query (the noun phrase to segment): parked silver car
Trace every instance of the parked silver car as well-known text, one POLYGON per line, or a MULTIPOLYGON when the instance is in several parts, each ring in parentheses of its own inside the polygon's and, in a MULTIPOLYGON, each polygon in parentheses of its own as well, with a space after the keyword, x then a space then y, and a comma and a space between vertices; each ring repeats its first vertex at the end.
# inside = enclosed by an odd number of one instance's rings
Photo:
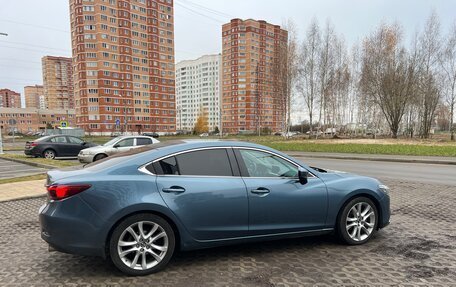
POLYGON ((115 138, 100 146, 97 146, 81 150, 78 156, 79 161, 82 163, 90 163, 107 157, 111 155, 116 154, 120 152, 126 151, 146 145, 155 144, 160 142, 156 139, 148 136, 120 136, 115 138))

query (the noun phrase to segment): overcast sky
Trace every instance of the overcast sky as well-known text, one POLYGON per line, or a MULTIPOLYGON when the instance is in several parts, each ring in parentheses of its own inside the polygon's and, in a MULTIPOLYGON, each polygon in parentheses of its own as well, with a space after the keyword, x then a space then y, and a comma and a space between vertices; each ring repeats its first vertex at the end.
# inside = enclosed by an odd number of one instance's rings
MULTIPOLYGON (((314 0, 283 0, 279 1, 251 0, 175 0, 175 28, 176 60, 193 59, 205 54, 221 53, 221 25, 233 18, 247 18, 262 19, 274 24, 280 24, 289 17, 296 23, 300 34, 304 34, 307 26, 312 18, 316 17, 322 26, 329 18, 339 34, 343 34, 349 46, 362 38, 376 27, 379 23, 397 21, 402 25, 408 37, 423 26, 433 8, 439 16, 444 34, 456 19, 456 1, 450 0, 314 0)), ((0 32, 9 33, 8 37, 0 36, 0 88, 10 88, 23 94, 23 87, 27 85, 42 84, 41 57, 45 55, 64 56, 71 56, 69 9, 68 0, 0 0, 0 32)))

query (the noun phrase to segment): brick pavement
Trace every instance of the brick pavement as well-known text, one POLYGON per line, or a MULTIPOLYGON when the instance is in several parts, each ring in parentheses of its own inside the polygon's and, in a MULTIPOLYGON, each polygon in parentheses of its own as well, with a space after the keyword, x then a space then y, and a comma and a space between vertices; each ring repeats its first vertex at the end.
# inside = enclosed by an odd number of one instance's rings
POLYGON ((388 285, 415 286, 456 286, 456 228, 455 219, 456 186, 420 184, 403 181, 384 180, 392 189, 392 224, 378 233, 367 245, 349 247, 338 243, 330 236, 274 241, 179 253, 174 257, 167 269, 159 273, 144 277, 127 277, 116 270, 112 265, 98 258, 83 257, 47 251, 47 246, 40 238, 37 217, 38 208, 46 199, 40 198, 12 201, 0 203, 0 286, 150 286, 327 286, 334 285, 357 286, 383 286, 388 285))

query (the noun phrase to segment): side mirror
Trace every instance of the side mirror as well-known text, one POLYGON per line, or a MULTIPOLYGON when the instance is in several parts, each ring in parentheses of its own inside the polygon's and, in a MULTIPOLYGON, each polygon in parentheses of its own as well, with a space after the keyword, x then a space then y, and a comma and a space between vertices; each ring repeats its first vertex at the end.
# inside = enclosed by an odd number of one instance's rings
POLYGON ((119 144, 115 144, 113 147, 113 148, 117 148, 121 146, 119 144))
POLYGON ((88 143, 86 142, 82 142, 81 145, 84 146, 88 143))
POLYGON ((298 177, 300 184, 304 185, 308 183, 308 176, 309 172, 303 168, 301 166, 298 170, 298 177))

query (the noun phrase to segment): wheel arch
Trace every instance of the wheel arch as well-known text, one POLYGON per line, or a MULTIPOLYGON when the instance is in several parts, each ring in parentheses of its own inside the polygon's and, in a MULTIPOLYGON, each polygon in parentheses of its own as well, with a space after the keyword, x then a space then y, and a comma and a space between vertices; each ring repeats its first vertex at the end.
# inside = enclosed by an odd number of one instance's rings
POLYGON ((346 198, 340 206, 337 215, 335 223, 335 230, 337 231, 338 227, 338 223, 342 214, 344 209, 349 202, 354 199, 360 197, 365 197, 371 200, 374 204, 377 210, 378 214, 377 218, 378 222, 377 226, 377 230, 381 228, 378 226, 383 226, 383 221, 382 223, 383 217, 382 210, 381 208, 379 199, 371 194, 369 191, 365 190, 361 190, 353 194, 350 194, 350 196, 346 198))
POLYGON ((47 147, 43 148, 43 149, 41 153, 41 155, 44 159, 44 153, 49 150, 53 151, 55 156, 56 157, 57 157, 57 153, 55 149, 55 148, 50 147, 47 147))
POLYGON ((175 241, 176 250, 180 250, 181 239, 181 235, 177 226, 173 220, 170 217, 163 213, 158 211, 152 210, 139 210, 132 212, 125 215, 120 218, 112 225, 107 234, 105 239, 104 240, 104 245, 103 254, 104 258, 108 258, 109 256, 109 241, 115 228, 124 220, 129 217, 139 214, 152 214, 160 217, 167 221, 168 225, 169 223, 172 228, 175 236, 176 243, 175 241))
POLYGON ((96 161, 94 160, 98 157, 96 156, 103 155, 106 157, 104 158, 109 157, 105 152, 101 152, 96 154, 93 156, 93 161, 96 161))

